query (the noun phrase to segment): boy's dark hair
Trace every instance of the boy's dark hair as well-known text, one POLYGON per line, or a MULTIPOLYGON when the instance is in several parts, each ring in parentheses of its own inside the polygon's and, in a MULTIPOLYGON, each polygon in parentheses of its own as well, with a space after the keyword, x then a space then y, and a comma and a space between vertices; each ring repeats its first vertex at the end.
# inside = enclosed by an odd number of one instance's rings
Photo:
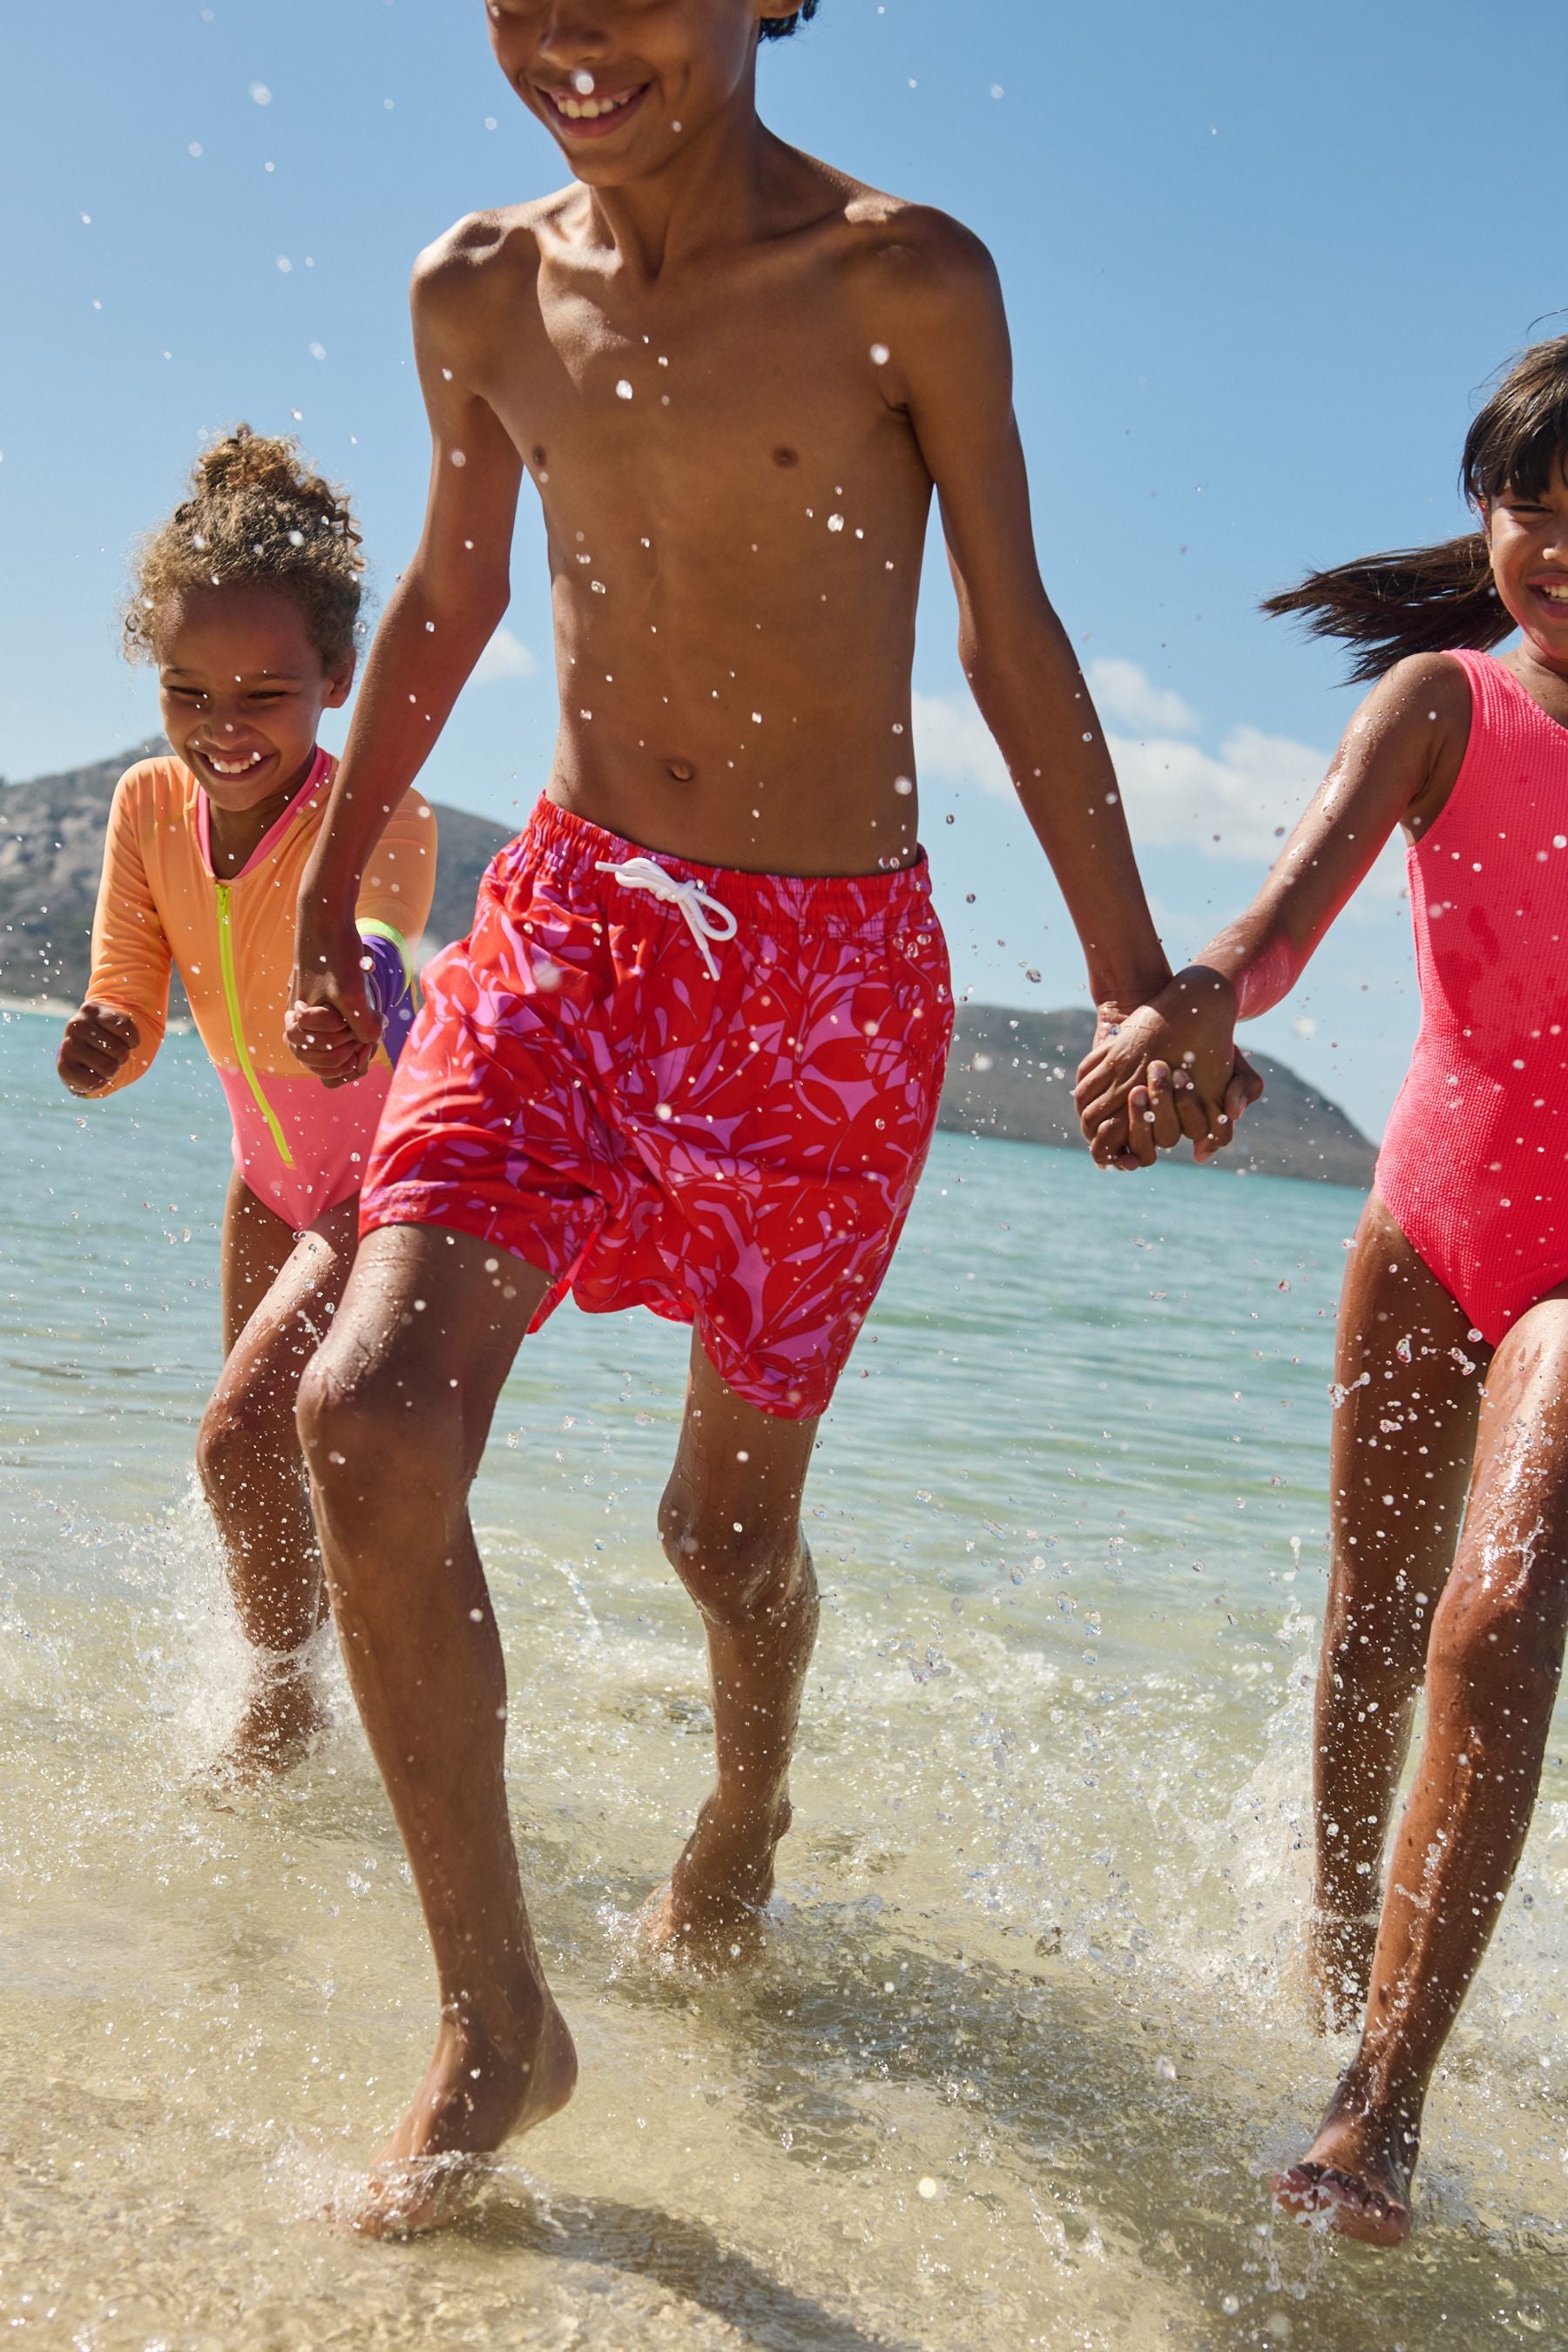
POLYGON ((192 495, 139 547, 132 592, 123 617, 124 650, 132 661, 155 659, 160 615, 181 589, 242 582, 275 587, 297 604, 324 668, 335 671, 353 656, 364 565, 347 497, 309 468, 292 438, 261 436, 243 424, 203 450, 192 473, 192 495))
MULTIPOLYGON (((1479 530, 1436 545, 1365 558, 1310 574, 1298 587, 1265 599, 1262 609, 1272 615, 1302 614, 1313 635, 1343 637, 1358 649, 1349 675, 1358 683, 1375 679, 1394 660, 1415 653, 1469 648, 1485 650, 1505 640, 1516 626, 1492 584, 1486 537, 1479 530)), ((1568 334, 1535 344, 1515 362, 1473 421, 1465 444, 1459 477, 1462 492, 1472 508, 1482 510, 1507 491, 1530 500, 1541 496, 1561 468, 1568 467, 1568 334)))
POLYGON ((815 16, 819 0, 802 0, 802 5, 795 15, 779 17, 764 17, 761 24, 761 35, 763 39, 776 39, 788 37, 795 33, 801 25, 815 16))

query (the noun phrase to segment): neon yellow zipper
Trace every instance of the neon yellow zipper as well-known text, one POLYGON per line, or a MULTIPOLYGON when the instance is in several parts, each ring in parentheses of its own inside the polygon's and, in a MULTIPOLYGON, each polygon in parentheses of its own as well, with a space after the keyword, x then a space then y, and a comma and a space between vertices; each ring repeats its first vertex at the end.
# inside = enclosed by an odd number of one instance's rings
POLYGON ((230 904, 231 886, 219 881, 216 885, 220 965, 225 997, 230 1021, 231 1035, 239 1068, 260 1111, 283 1165, 291 1170, 295 1165, 282 1126, 264 1093, 242 1033, 240 1007, 234 960, 230 904))

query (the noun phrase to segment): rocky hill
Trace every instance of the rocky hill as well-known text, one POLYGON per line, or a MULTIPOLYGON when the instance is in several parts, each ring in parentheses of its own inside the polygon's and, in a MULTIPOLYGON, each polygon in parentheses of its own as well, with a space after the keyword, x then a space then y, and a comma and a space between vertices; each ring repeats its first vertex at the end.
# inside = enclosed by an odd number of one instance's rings
MULTIPOLYGON (((163 745, 151 742, 94 765, 0 787, 0 993, 19 999, 79 1000, 87 978, 90 930, 109 801, 123 768, 163 745)), ((1071 1098, 1074 1073, 1092 1037, 1093 1015, 1081 1009, 1036 1013, 966 1003, 961 1007, 940 1117, 943 1128, 1041 1145, 1081 1149, 1071 1098)), ((1237 1144, 1212 1164, 1239 1172, 1302 1178, 1369 1188, 1375 1150, 1337 1106, 1312 1092, 1286 1065, 1258 1055, 1268 1091, 1241 1124, 1237 1144)), ((437 803, 441 851, 430 932, 438 942, 462 936, 468 928, 479 874, 509 835, 505 826, 437 803)))
MULTIPOLYGON (((960 1005, 939 1122, 943 1128, 1049 1146, 1082 1148, 1071 1097, 1076 1069, 1093 1041, 1094 1015, 1086 1008, 1035 1013, 974 1004, 960 1005)), ((1259 1053, 1252 1056, 1268 1089, 1239 1123, 1236 1143, 1208 1165, 1237 1172, 1313 1180, 1370 1189, 1376 1150, 1336 1105, 1312 1091, 1288 1066, 1259 1053)))

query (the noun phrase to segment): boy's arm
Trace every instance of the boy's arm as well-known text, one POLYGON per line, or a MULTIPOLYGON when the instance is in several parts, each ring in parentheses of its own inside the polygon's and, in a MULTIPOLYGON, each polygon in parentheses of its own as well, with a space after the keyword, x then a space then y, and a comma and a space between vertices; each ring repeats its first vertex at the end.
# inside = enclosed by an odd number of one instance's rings
POLYGON ((1140 1135, 1136 1107, 1128 1136, 1128 1098, 1147 1084, 1156 1098, 1186 1056, 1224 1057, 1237 1020, 1260 1015, 1290 992, 1314 951, 1401 822, 1418 834, 1439 814, 1464 756, 1470 721, 1469 685, 1458 663, 1435 654, 1404 660, 1377 685, 1358 710, 1321 786, 1250 907, 1113 1036, 1100 1041, 1082 1066, 1076 1093, 1084 1133, 1101 1163, 1131 1148, 1142 1162, 1153 1153, 1140 1135))
POLYGON ((429 922, 437 860, 437 825, 433 809, 418 791, 411 788, 403 797, 371 853, 355 900, 356 966, 380 1028, 374 1045, 351 1029, 335 1005, 293 1001, 284 1019, 285 1042, 306 1071, 330 1088, 356 1082, 373 1064, 378 1045, 395 1065, 416 1012, 415 950, 429 922))
POLYGON ((914 215, 882 286, 890 294, 889 393, 906 408, 937 491, 959 605, 961 659, 977 704, 1001 750, 1026 814, 1052 866, 1082 945, 1101 1034, 1166 984, 1171 971, 1149 911, 1104 737, 1075 656, 1041 583, 1031 526, 1026 471, 1012 404, 1012 358, 1000 288, 990 255, 970 233, 939 215, 914 215))
POLYGON ((371 652, 325 822, 301 883, 296 952, 295 1002, 336 1010, 361 1042, 361 1064, 368 1067, 381 1028, 368 1000, 354 917, 360 887, 376 842, 420 768, 510 600, 510 551, 522 465, 510 438, 472 381, 486 306, 473 289, 477 267, 461 231, 420 259, 412 288, 415 345, 432 436, 432 471, 424 530, 415 557, 390 596, 371 652))
POLYGON ((93 927, 89 986, 80 1010, 68 1024, 57 1065, 63 1083, 75 1094, 105 1096, 134 1081, 151 1066, 164 1034, 173 957, 146 875, 139 840, 134 770, 119 783, 111 803, 93 927))

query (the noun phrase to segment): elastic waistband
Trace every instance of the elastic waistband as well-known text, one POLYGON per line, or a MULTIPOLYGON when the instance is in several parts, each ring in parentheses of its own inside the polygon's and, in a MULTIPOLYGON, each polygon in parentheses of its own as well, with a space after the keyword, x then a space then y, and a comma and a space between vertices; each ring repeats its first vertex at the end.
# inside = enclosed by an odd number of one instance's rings
POLYGON ((790 877, 707 866, 621 837, 541 796, 518 843, 532 864, 561 876, 581 876, 599 898, 614 888, 613 877, 598 871, 601 863, 616 864, 638 857, 650 857, 678 881, 693 881, 728 908, 742 929, 758 917, 838 933, 864 928, 874 931, 921 913, 932 919, 929 865, 922 848, 912 865, 885 872, 847 877, 790 877))

